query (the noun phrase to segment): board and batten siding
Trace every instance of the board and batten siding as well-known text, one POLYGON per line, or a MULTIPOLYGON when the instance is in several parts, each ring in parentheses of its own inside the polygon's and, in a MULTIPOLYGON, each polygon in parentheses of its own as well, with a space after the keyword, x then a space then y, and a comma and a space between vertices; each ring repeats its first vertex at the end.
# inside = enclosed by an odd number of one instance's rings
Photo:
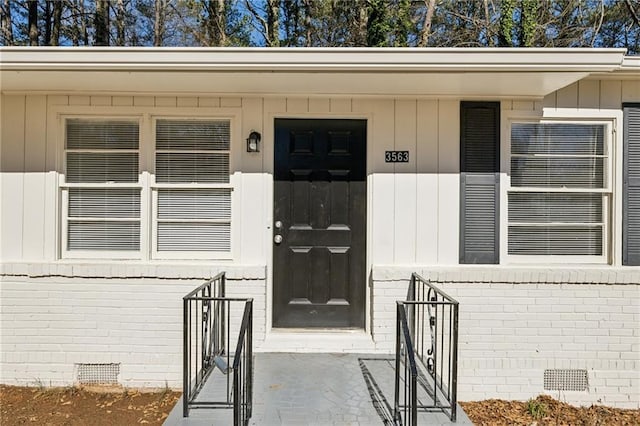
MULTIPOLYGON (((460 189, 460 101, 451 99, 331 98, 185 97, 58 95, 2 95, 2 260, 49 262, 57 260, 59 216, 56 164, 60 154, 56 145, 58 126, 50 112, 58 106, 85 106, 88 113, 92 106, 141 111, 151 108, 202 108, 211 111, 217 108, 234 108, 240 110, 242 134, 232 141, 234 149, 240 152, 239 179, 235 194, 241 198, 233 217, 239 251, 233 262, 264 265, 268 263, 272 209, 271 176, 273 165, 273 117, 362 117, 368 119, 368 204, 370 264, 423 264, 454 265, 459 263, 460 189), (262 151, 257 154, 245 153, 244 139, 252 129, 263 133, 262 151), (409 163, 384 163, 384 150, 409 150, 409 163)), ((551 94, 540 101, 501 100, 501 110, 540 111, 550 109, 573 109, 578 117, 581 109, 621 109, 622 102, 640 102, 640 82, 633 80, 583 80, 551 94)))
MULTIPOLYGON (((1 223, 2 243, 0 256, 4 262, 51 262, 59 259, 59 191, 56 173, 61 152, 59 123, 54 113, 57 107, 86 107, 83 112, 92 114, 92 107, 107 108, 115 114, 123 112, 145 113, 150 108, 163 108, 163 112, 169 114, 173 107, 177 112, 182 108, 206 108, 209 113, 217 108, 239 109, 242 117, 242 134, 248 134, 252 129, 262 129, 262 98, 222 98, 125 96, 39 95, 2 95, 2 188, 1 223)), ((238 205, 249 204, 252 209, 237 209, 233 220, 243 224, 236 235, 241 239, 243 235, 250 238, 234 261, 245 264, 264 264, 264 220, 254 219, 266 217, 266 201, 264 197, 263 159, 260 154, 251 156, 245 153, 237 137, 233 148, 242 154, 239 177, 236 193, 241 199, 238 205)))
POLYGON ((217 108, 235 108, 240 110, 242 134, 232 141, 233 149, 240 151, 239 178, 234 195, 241 197, 233 217, 240 249, 233 263, 264 265, 268 263, 271 217, 271 175, 273 164, 273 118, 290 116, 303 117, 362 117, 368 119, 368 169, 370 264, 406 264, 421 263, 456 264, 458 260, 459 188, 459 100, 362 99, 340 98, 243 98, 59 95, 2 95, 2 258, 4 262, 55 262, 59 256, 59 191, 56 172, 60 156, 59 127, 54 111, 60 106, 83 107, 90 115, 92 107, 107 108, 112 112, 133 111, 143 113, 153 108, 176 108, 206 108, 209 113, 217 108), (244 138, 252 129, 263 133, 262 151, 257 154, 245 153, 244 138), (389 164, 384 162, 384 150, 409 150, 410 163, 389 164))

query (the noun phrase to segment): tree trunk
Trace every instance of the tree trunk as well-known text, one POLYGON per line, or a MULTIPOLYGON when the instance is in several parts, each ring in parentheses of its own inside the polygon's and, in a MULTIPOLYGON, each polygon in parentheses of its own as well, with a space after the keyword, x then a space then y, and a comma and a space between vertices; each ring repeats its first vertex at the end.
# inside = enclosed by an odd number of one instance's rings
POLYGON ((96 0, 96 6, 94 23, 95 31, 95 46, 109 46, 109 4, 107 0, 96 0))
POLYGON ((224 46, 226 43, 226 7, 225 0, 214 0, 207 2, 206 6, 208 14, 206 25, 207 42, 209 46, 224 46))
POLYGON ((280 45, 279 34, 279 0, 267 0, 267 37, 268 47, 277 47, 280 45))
POLYGON ((536 30, 538 10, 539 4, 538 0, 522 0, 521 9, 521 16, 520 27, 521 39, 519 45, 522 47, 530 47, 534 46, 536 37, 536 30))
POLYGON ((418 47, 426 47, 428 44, 428 40, 431 32, 431 28, 434 14, 435 10, 435 0, 429 0, 427 5, 427 0, 425 0, 425 4, 427 8, 424 19, 422 28, 419 35, 418 47))
POLYGON ((48 46, 51 44, 52 20, 52 0, 45 0, 44 21, 44 34, 43 45, 48 46))
POLYGON ((486 36, 486 44, 489 48, 494 46, 494 40, 491 34, 491 18, 489 10, 488 0, 484 0, 484 14, 485 20, 484 25, 484 29, 486 36))
POLYGON ((71 29, 71 38, 73 46, 79 46, 80 32, 80 21, 79 17, 80 11, 78 7, 77 0, 74 0, 71 4, 72 6, 73 26, 71 29))
POLYGON ((285 35, 284 42, 284 46, 288 47, 297 46, 299 42, 300 28, 300 3, 297 1, 282 1, 283 25, 285 35))
POLYGON ((305 15, 304 19, 305 33, 305 46, 310 47, 313 45, 312 40, 312 26, 311 22, 312 18, 312 0, 304 0, 304 5, 305 15))
POLYGON ((61 20, 64 4, 62 1, 54 1, 53 5, 52 28, 50 44, 53 46, 58 46, 59 44, 61 25, 61 20))
POLYGON ((39 44, 38 19, 38 2, 35 0, 29 0, 28 3, 28 20, 29 42, 29 46, 36 46, 39 44))
POLYGON ((501 12, 499 22, 499 47, 509 47, 513 46, 513 34, 514 20, 513 16, 514 8, 514 0, 503 0, 501 4, 501 12))
POLYGON ((126 14, 124 0, 117 0, 116 11, 116 46, 124 46, 126 43, 125 36, 125 32, 126 22, 125 24, 126 14))
POLYGON ((70 0, 68 4, 72 6, 73 26, 71 29, 71 38, 74 46, 79 46, 81 43, 86 46, 89 45, 89 39, 87 27, 87 17, 85 10, 84 0, 70 0))
POLYGON ((367 0, 359 0, 357 4, 357 23, 356 34, 354 40, 356 46, 367 46, 367 28, 369 15, 367 7, 367 0))
POLYGON ((12 24, 11 4, 10 0, 4 0, 2 7, 2 13, 1 22, 2 40, 5 46, 10 46, 14 45, 13 31, 12 24))
POLYGON ((163 45, 165 29, 166 0, 155 0, 154 5, 154 11, 155 15, 154 24, 154 46, 159 47, 163 45))

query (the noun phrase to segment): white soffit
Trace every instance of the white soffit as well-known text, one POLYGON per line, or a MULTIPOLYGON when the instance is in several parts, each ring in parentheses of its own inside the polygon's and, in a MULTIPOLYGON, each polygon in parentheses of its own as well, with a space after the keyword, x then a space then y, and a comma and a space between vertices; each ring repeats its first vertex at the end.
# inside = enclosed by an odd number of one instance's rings
POLYGON ((407 48, 293 48, 282 49, 262 48, 27 48, 0 48, 0 83, 3 92, 20 92, 149 93, 272 95, 408 95, 413 96, 540 97, 594 73, 609 73, 620 69, 624 58, 625 49, 551 49, 439 48, 429 49, 407 48))

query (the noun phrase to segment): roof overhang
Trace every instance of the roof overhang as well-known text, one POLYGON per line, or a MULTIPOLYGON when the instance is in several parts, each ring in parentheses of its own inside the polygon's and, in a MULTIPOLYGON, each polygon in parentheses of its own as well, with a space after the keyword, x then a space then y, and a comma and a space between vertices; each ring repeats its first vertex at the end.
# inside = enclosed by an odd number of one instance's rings
MULTIPOLYGON (((625 49, 573 49, 421 48, 102 48, 40 48, 11 47, 0 49, 0 83, 2 92, 57 93, 100 93, 248 95, 415 96, 512 97, 540 97, 595 73, 606 74, 621 71, 625 57, 625 49)), ((632 59, 630 67, 636 67, 632 59)))
POLYGON ((640 80, 640 56, 625 56, 619 69, 615 70, 614 72, 604 73, 599 72, 591 74, 592 77, 602 79, 602 78, 607 79, 630 80, 640 80))

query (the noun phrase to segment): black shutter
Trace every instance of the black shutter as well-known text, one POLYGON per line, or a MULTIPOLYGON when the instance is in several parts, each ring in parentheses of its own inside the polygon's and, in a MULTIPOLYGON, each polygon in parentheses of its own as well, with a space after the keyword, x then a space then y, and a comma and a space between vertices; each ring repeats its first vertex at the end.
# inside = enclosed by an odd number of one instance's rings
POLYGON ((640 104, 624 104, 623 108, 624 112, 624 153, 623 186, 623 265, 640 266, 640 104))
POLYGON ((460 264, 499 264, 499 156, 500 104, 496 102, 461 102, 460 155, 461 202, 460 207, 460 264))

